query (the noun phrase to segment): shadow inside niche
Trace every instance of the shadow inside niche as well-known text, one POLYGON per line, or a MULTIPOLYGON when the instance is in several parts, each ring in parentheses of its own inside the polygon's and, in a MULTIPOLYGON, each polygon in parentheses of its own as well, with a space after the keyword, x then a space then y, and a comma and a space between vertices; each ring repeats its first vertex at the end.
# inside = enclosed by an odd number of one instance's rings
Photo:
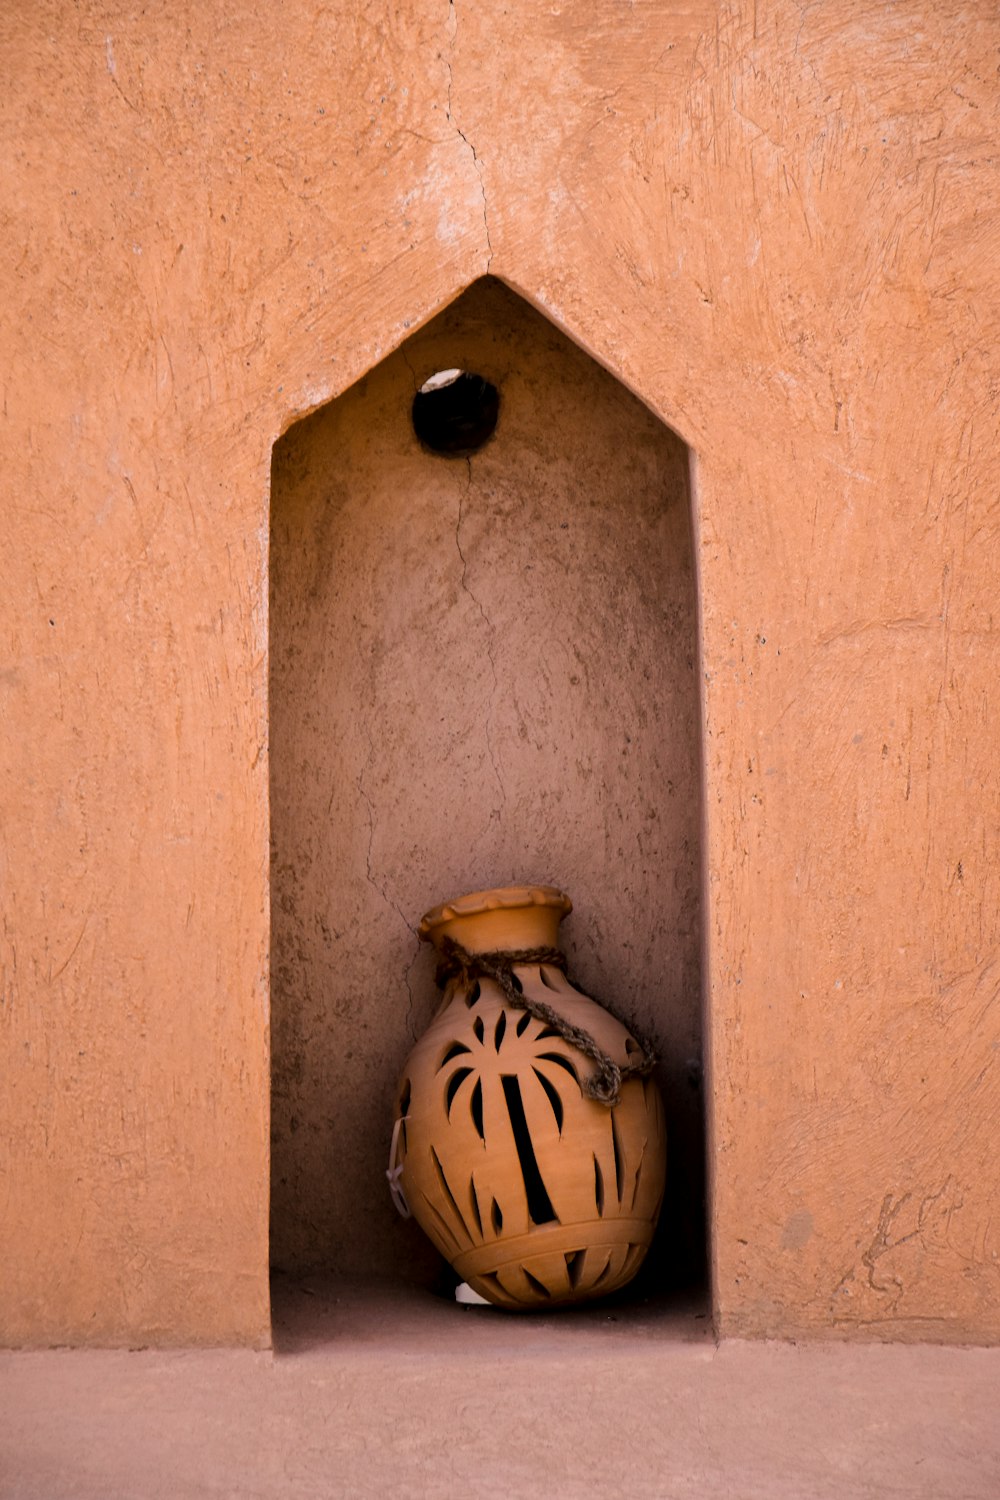
MULTIPOLYGON (((650 1038, 659 1052, 668 1123, 668 1188, 660 1228, 631 1297, 703 1296, 706 1255, 701 1087, 699 730, 697 639, 688 451, 681 439, 582 350, 509 289, 489 277, 473 286, 348 391, 290 429, 274 448, 271 497, 269 687, 271 794, 272 1266, 294 1278, 321 1272, 360 1286, 373 1274, 432 1295, 442 1275, 435 1251, 394 1213, 384 1184, 395 1089, 405 1056, 437 1006, 432 960, 413 930, 422 911, 463 892, 525 880, 559 885, 576 903, 563 929, 572 980, 650 1038), (497 404, 449 412, 455 429, 437 452, 413 430, 413 398, 430 379, 469 371, 497 393, 497 404)), ((558 1318, 600 1317, 598 1304, 558 1318)))
POLYGON ((294 1278, 273 1272, 271 1284, 273 1349, 277 1356, 309 1355, 335 1346, 382 1348, 391 1356, 449 1351, 481 1358, 491 1352, 530 1353, 542 1341, 571 1349, 583 1334, 610 1346, 653 1340, 693 1343, 714 1342, 711 1318, 702 1298, 685 1292, 645 1297, 631 1287, 612 1297, 577 1308, 519 1314, 490 1307, 462 1306, 454 1301, 454 1277, 447 1288, 443 1277, 438 1292, 386 1278, 346 1278, 319 1274, 294 1278))

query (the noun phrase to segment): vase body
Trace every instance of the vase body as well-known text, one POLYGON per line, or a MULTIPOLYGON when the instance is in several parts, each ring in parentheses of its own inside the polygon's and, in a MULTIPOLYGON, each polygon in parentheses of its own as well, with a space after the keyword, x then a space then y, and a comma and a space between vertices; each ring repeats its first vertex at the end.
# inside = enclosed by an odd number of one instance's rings
MULTIPOLYGON (((612 1109, 588 1097, 581 1087, 595 1064, 549 1025, 508 1002, 494 979, 458 977, 449 981, 440 1010, 406 1061, 397 1098, 399 1181, 413 1215, 459 1276, 489 1301, 508 1308, 550 1307, 606 1295, 632 1279, 648 1249, 662 1200, 666 1153, 663 1106, 652 1078, 629 1077, 612 1109)), ((466 896, 426 914, 420 934, 438 944, 450 936, 471 954, 557 946, 559 923, 571 908, 570 900, 552 887, 512 887, 466 896)), ((642 1050, 623 1024, 572 986, 558 966, 517 964, 513 971, 526 997, 535 997, 592 1038, 620 1066, 635 1060, 642 1050)))

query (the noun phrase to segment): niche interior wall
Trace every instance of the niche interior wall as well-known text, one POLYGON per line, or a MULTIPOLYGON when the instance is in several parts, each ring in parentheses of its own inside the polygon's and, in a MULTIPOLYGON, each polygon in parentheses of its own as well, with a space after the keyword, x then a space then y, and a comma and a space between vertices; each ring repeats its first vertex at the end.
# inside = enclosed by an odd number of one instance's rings
POLYGON ((272 864, 272 1266, 290 1273, 321 1269, 434 1283, 440 1263, 414 1227, 395 1216, 384 1179, 394 1088, 405 1056, 437 1005, 432 962, 414 930, 425 908, 468 890, 523 880, 559 884, 576 906, 563 929, 573 976, 653 1038, 660 1051, 670 1133, 670 1177, 660 1233, 646 1271, 663 1285, 695 1280, 704 1268, 704 1153, 700 1075, 701 1037, 698 700, 688 452, 684 443, 606 371, 500 281, 484 277, 344 394, 297 424, 275 445, 272 469, 270 581, 270 725, 272 864), (501 401, 495 433, 468 457, 443 457, 420 444, 410 418, 415 391, 438 370, 474 371, 496 386, 501 401))

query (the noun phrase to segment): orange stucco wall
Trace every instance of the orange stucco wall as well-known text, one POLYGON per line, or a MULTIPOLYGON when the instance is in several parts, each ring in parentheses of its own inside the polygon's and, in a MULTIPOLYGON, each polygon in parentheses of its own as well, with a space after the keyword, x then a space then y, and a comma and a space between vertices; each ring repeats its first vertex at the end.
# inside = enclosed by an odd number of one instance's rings
POLYGON ((581 4, 494 8, 455 4, 126 8, 58 0, 6 7, 4 366, 2 1029, 1 1323, 7 1342, 266 1341, 268 1165, 268 516, 271 446, 294 420, 337 395, 489 268, 635 390, 693 449, 702 671, 707 1032, 715 1306, 722 1331, 995 1339, 1000 1328, 998 1167, 996 556, 998 239, 995 206, 999 22, 992 2, 581 4))

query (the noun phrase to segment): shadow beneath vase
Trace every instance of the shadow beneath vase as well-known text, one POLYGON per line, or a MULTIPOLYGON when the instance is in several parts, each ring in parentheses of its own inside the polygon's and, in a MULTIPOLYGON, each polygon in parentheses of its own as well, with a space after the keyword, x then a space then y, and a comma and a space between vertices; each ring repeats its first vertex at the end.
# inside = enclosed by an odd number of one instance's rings
POLYGON ((423 1358, 431 1347, 437 1356, 488 1358, 493 1355, 557 1351, 570 1355, 582 1339, 590 1349, 596 1339, 607 1353, 619 1349, 624 1352, 651 1341, 713 1344, 714 1336, 706 1294, 690 1289, 670 1295, 643 1293, 641 1278, 611 1297, 579 1306, 540 1312, 512 1313, 489 1306, 461 1306, 454 1301, 455 1279, 446 1265, 436 1290, 386 1278, 346 1278, 323 1274, 294 1277, 275 1272, 271 1280, 273 1349, 277 1357, 304 1357, 329 1351, 331 1344, 398 1359, 423 1358))

